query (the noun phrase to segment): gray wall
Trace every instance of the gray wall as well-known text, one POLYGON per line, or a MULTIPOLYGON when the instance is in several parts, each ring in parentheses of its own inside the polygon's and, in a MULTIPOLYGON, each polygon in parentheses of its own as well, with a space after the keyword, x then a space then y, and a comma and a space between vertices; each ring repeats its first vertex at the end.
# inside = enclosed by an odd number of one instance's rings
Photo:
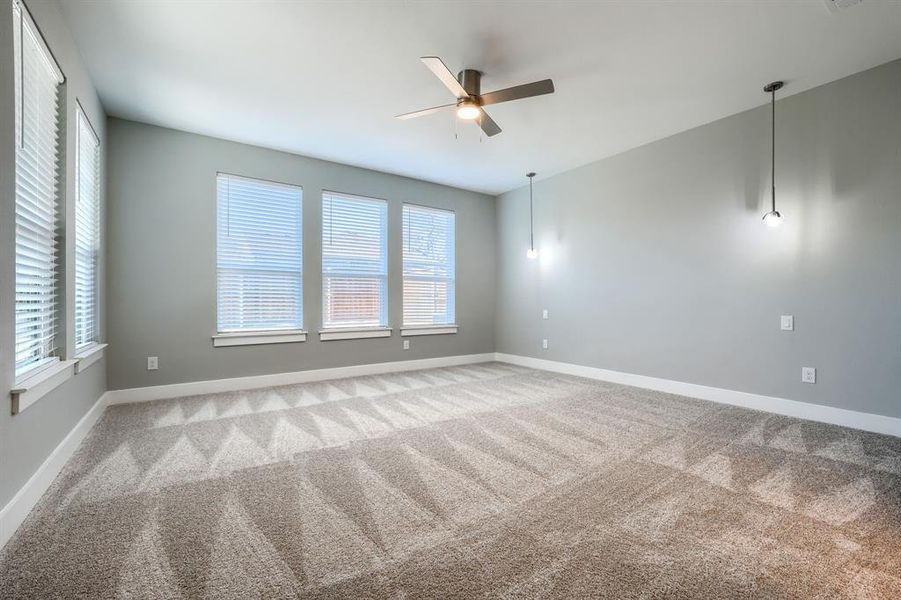
POLYGON ((494 351, 495 263, 495 205, 492 197, 401 177, 128 121, 109 119, 109 254, 109 332, 113 351, 109 358, 109 387, 115 389, 370 363, 494 351), (304 265, 304 326, 311 334, 305 343, 213 348, 210 337, 216 332, 216 171, 295 184, 303 187, 304 265), (316 334, 321 324, 319 231, 321 220, 321 191, 325 189, 383 198, 389 201, 389 325, 395 328, 391 338, 320 342, 316 334), (411 350, 403 351, 398 329, 401 319, 401 208, 403 201, 456 210, 457 235, 457 309, 458 335, 411 337, 411 350), (159 371, 146 371, 146 356, 159 356, 159 371))
POLYGON ((901 95, 901 61, 897 61, 777 102, 777 203, 786 220, 782 228, 770 231, 760 221, 766 209, 769 172, 769 107, 761 107, 535 183, 535 224, 540 260, 528 261, 528 188, 499 196, 497 351, 774 396, 897 417, 901 415, 901 95), (817 367, 818 382, 814 385, 800 383, 801 366, 817 367), (795 332, 780 332, 779 315, 794 314, 795 332), (549 320, 541 320, 541 308, 549 309, 549 320), (541 338, 549 339, 549 349, 541 350, 541 338))
MULTIPOLYGON (((7 404, 0 412, 0 507, 4 506, 30 477, 106 389, 106 368, 103 360, 68 381, 18 415, 12 416, 9 391, 14 386, 14 343, 15 171, 15 123, 12 16, 8 2, 0 12, 0 165, 4 165, 0 172, 0 389, 7 404)), ((101 139, 101 157, 105 156, 105 115, 56 2, 25 1, 28 8, 66 77, 64 88, 66 117, 65 170, 61 175, 64 192, 61 227, 74 217, 75 179, 75 114, 76 100, 80 102, 101 139)), ((61 277, 69 293, 62 318, 63 336, 70 349, 74 346, 74 331, 67 324, 74 316, 74 240, 70 237, 64 240, 61 255, 61 277)), ((104 281, 104 267, 101 263, 101 289, 104 281)), ((101 302, 101 332, 104 319, 103 307, 101 302)), ((101 180, 106 171, 101 163, 101 180)))

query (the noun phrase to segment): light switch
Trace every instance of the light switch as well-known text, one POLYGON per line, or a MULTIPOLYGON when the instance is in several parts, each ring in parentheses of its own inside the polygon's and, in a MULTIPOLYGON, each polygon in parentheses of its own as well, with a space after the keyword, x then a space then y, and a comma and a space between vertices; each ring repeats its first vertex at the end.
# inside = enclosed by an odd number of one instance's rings
POLYGON ((403 349, 405 350, 409 350, 410 348, 410 340, 404 340, 403 343, 403 349))
POLYGON ((793 331, 794 327, 793 322, 793 315, 781 315, 781 330, 786 331, 793 331))
POLYGON ((543 309, 542 314, 542 319, 546 320, 549 318, 548 309, 543 309))
POLYGON ((548 341, 547 339, 543 339, 542 342, 542 347, 543 349, 547 349, 548 347, 548 341))
POLYGON ((147 370, 158 370, 158 357, 154 356, 148 356, 147 359, 147 370))

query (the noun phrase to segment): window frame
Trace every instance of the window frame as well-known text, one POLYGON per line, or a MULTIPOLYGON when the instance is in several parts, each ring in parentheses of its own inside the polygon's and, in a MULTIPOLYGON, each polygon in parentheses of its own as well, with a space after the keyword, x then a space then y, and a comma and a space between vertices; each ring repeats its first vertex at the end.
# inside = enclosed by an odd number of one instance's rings
POLYGON ((409 202, 404 202, 401 208, 401 287, 402 291, 401 298, 402 305, 401 310, 401 337, 455 334, 459 331, 456 310, 456 298, 457 294, 456 285, 457 246, 456 241, 457 227, 456 210, 409 202), (407 278, 405 264, 406 233, 405 211, 409 209, 429 211, 440 213, 450 213, 453 217, 453 277, 434 277, 418 276, 414 279, 432 281, 443 281, 452 283, 453 295, 452 301, 453 311, 453 319, 448 323, 422 324, 407 324, 405 320, 404 284, 407 278))
MULTIPOLYGON (((40 382, 58 372, 57 364, 74 364, 74 361, 63 361, 61 357, 65 350, 62 314, 65 308, 66 294, 59 262, 64 253, 62 228, 66 221, 62 219, 65 195, 64 187, 67 166, 65 161, 67 137, 65 129, 66 99, 63 86, 67 81, 47 43, 25 4, 19 0, 12 0, 10 7, 12 14, 14 51, 13 55, 14 103, 15 152, 13 169, 14 189, 14 214, 15 224, 14 254, 18 254, 20 242, 19 223, 21 211, 30 210, 20 203, 20 153, 25 147, 25 45, 26 33, 36 44, 40 59, 55 82, 56 135, 53 162, 55 171, 52 177, 53 193, 50 223, 51 289, 50 313, 51 347, 41 349, 41 356, 36 360, 20 365, 16 359, 21 338, 15 335, 13 359, 15 390, 22 390, 26 383, 40 382)), ((14 290, 19 288, 18 259, 14 258, 14 290)), ((18 303, 14 301, 15 321, 20 313, 18 303)))
POLYGON ((215 261, 216 279, 216 333, 211 336, 213 347, 225 347, 300 342, 306 341, 304 291, 304 267, 303 263, 305 256, 304 245, 305 241, 303 212, 304 208, 303 186, 295 184, 258 177, 236 174, 220 170, 216 172, 216 257, 215 261), (298 217, 299 247, 300 256, 296 266, 296 272, 300 287, 298 296, 299 304, 299 322, 296 327, 274 328, 258 328, 222 329, 220 321, 220 270, 220 233, 219 229, 220 211, 219 182, 221 177, 288 189, 299 193, 298 217))
MULTIPOLYGON (((325 341, 390 337, 392 333, 389 318, 390 293, 389 278, 390 271, 389 258, 389 213, 390 203, 387 199, 344 192, 324 188, 321 194, 320 213, 320 304, 321 308, 319 337, 320 341, 325 341), (325 204, 328 196, 381 205, 384 222, 381 240, 381 262, 384 272, 377 276, 381 281, 381 289, 380 298, 383 298, 383 305, 379 307, 380 321, 378 325, 349 324, 345 326, 326 324, 327 304, 326 283, 329 277, 335 274, 326 274, 325 265, 326 260, 325 245, 326 226, 325 219, 326 215, 325 204)), ((359 277, 375 277, 371 274, 361 274, 357 272, 347 271, 338 274, 348 278, 359 277)))
MULTIPOLYGON (((74 251, 75 275, 73 305, 74 303, 74 345, 76 357, 92 357, 96 347, 102 344, 100 326, 100 254, 102 230, 101 225, 101 200, 102 188, 100 180, 102 155, 100 140, 94 127, 80 103, 76 100, 75 115, 75 224, 73 235, 75 242, 74 251), (82 119, 94 141, 95 162, 95 187, 93 191, 96 195, 93 207, 93 243, 91 260, 92 264, 93 309, 91 329, 93 334, 91 339, 79 345, 78 340, 80 326, 78 314, 79 302, 79 286, 78 279, 79 251, 78 244, 79 206, 82 202, 81 191, 81 159, 81 126, 82 119)), ((80 364, 79 369, 87 367, 80 364)))

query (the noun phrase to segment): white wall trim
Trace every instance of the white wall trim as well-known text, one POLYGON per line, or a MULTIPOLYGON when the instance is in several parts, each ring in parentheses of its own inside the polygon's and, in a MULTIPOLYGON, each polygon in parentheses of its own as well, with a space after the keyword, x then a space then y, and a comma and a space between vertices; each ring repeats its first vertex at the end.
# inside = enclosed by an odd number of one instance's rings
POLYGON ((12 401, 12 414, 17 415, 75 375, 75 367, 78 360, 58 360, 53 362, 51 366, 42 369, 37 373, 25 380, 16 384, 10 392, 12 401))
POLYGON ((325 341, 346 340, 376 338, 391 337, 393 329, 385 327, 376 327, 374 328, 342 328, 324 329, 319 331, 319 337, 320 341, 325 341))
POLYGON ((74 454, 87 434, 102 415, 107 403, 107 394, 104 393, 44 461, 36 471, 0 512, 0 549, 6 544, 49 487, 66 463, 74 454))
POLYGON ((494 353, 461 355, 401 361, 396 361, 263 375, 143 387, 107 391, 107 404, 119 404, 175 398, 203 394, 245 390, 359 376, 470 364, 493 361, 495 357, 494 353))
POLYGON ((75 366, 75 373, 78 374, 82 372, 92 365, 99 361, 104 355, 104 349, 109 345, 106 343, 96 343, 76 354, 74 359, 78 361, 75 366))
POLYGON ((405 337, 412 336, 434 335, 457 334, 459 325, 453 324, 452 325, 432 326, 425 326, 407 327, 401 329, 401 336, 405 337))
POLYGON ((212 342, 214 347, 229 347, 251 345, 273 344, 284 343, 305 342, 307 338, 307 332, 302 330, 292 330, 290 331, 270 331, 242 332, 220 333, 212 336, 212 342))
POLYGON ((694 398, 814 421, 844 426, 867 431, 901 437, 901 418, 861 412, 786 399, 677 381, 537 358, 501 353, 495 353, 495 360, 527 367, 551 371, 659 391, 694 398))

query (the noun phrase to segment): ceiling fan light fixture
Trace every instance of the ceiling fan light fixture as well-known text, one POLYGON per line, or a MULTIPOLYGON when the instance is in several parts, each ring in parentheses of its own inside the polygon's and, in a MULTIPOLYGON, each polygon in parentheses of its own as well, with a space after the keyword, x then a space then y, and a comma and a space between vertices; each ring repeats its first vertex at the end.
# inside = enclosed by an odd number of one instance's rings
POLYGON ((471 120, 478 118, 481 114, 481 110, 478 105, 478 104, 470 100, 465 100, 458 105, 457 112, 457 116, 462 119, 471 120))

